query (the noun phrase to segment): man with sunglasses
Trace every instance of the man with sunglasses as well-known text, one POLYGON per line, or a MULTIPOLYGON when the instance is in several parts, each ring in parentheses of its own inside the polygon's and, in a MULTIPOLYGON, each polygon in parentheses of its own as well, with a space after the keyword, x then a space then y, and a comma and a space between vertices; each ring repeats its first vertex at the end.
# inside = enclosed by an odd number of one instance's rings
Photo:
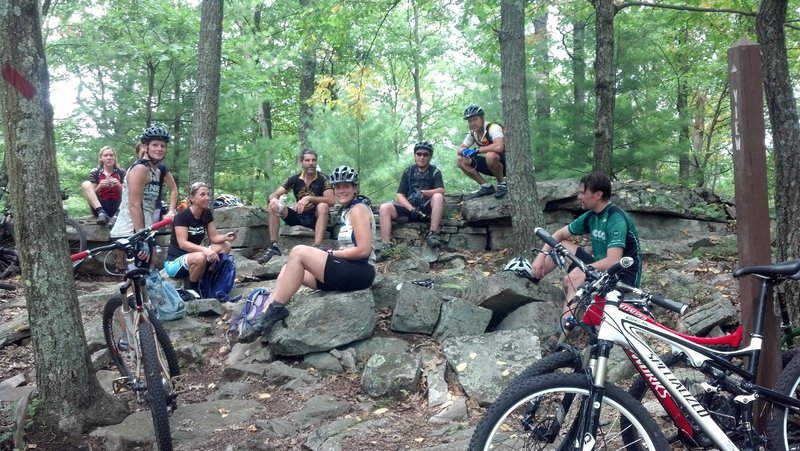
POLYGON ((379 212, 381 237, 384 252, 394 246, 391 241, 392 221, 400 223, 411 221, 420 222, 430 220, 430 230, 426 238, 427 245, 433 248, 438 248, 442 243, 438 234, 444 210, 444 186, 441 171, 435 166, 430 163, 433 153, 433 145, 427 141, 419 141, 414 146, 415 163, 409 166, 403 173, 394 201, 381 204, 379 212))

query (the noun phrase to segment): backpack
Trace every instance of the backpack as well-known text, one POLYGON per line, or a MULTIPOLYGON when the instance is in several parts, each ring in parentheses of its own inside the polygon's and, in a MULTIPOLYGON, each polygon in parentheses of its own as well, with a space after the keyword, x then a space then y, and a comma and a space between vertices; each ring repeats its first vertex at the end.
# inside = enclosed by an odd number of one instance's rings
POLYGON ((149 299, 156 310, 157 316, 160 321, 170 321, 180 319, 186 316, 186 312, 185 303, 174 286, 170 283, 165 283, 161 277, 159 271, 152 271, 148 276, 146 282, 146 287, 149 299))
POLYGON ((269 289, 261 287, 257 287, 252 289, 247 295, 243 309, 237 316, 229 321, 226 336, 229 344, 230 342, 229 336, 235 331, 240 335, 254 324, 256 319, 265 312, 269 304, 268 300, 270 293, 269 289))
POLYGON ((236 269, 233 259, 228 255, 224 253, 219 253, 219 260, 212 271, 207 270, 199 282, 200 294, 203 298, 214 298, 222 302, 234 301, 229 296, 234 284, 236 269))

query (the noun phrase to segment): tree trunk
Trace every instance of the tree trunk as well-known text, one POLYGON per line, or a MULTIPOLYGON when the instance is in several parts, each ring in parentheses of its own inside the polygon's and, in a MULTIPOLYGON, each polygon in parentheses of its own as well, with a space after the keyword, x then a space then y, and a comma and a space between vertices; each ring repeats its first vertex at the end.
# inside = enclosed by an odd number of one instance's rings
MULTIPOLYGON (((797 226, 800 221, 800 128, 788 65, 784 28, 788 2, 784 0, 762 0, 758 12, 756 24, 757 33, 761 48, 765 90, 772 132, 775 157, 775 183, 776 189, 775 200, 776 222, 777 258, 782 261, 795 258, 800 254, 800 231, 797 226)), ((795 316, 800 308, 797 304, 800 291, 795 284, 784 284, 788 299, 793 302, 795 316)))
POLYGON ((36 372, 36 383, 41 400, 36 418, 46 427, 72 434, 79 434, 94 426, 119 422, 125 417, 125 407, 122 401, 104 392, 97 381, 88 353, 77 297, 68 261, 64 219, 61 210, 53 125, 53 111, 49 99, 49 79, 42 42, 38 0, 15 0, 0 3, 0 42, 3 65, 2 101, 4 114, 5 140, 17 245, 26 294, 36 372))
POLYGON ((699 156, 703 154, 705 135, 705 118, 706 98, 705 94, 701 92, 697 92, 695 102, 693 126, 692 134, 691 151, 689 158, 689 165, 692 166, 692 171, 698 182, 698 186, 706 186, 705 173, 705 164, 701 168, 699 156))
POLYGON ((540 18, 534 20, 534 34, 536 43, 534 47, 535 82, 536 102, 535 111, 536 123, 534 144, 536 157, 542 157, 548 153, 550 140, 550 126, 551 108, 548 81, 551 67, 548 55, 550 44, 547 31, 547 24, 548 16, 545 12, 540 18))
MULTIPOLYGON (((690 159, 691 153, 690 136, 688 116, 688 97, 689 89, 686 75, 689 69, 687 61, 683 58, 680 62, 680 72, 678 75, 678 83, 676 99, 676 108, 680 124, 678 142, 677 146, 679 154, 679 179, 683 181, 688 181, 692 175, 692 169, 690 159)), ((678 44, 682 46, 686 44, 688 32, 684 31, 678 44)))
POLYGON ((583 22, 574 22, 573 27, 572 64, 573 92, 573 118, 575 126, 572 130, 572 138, 573 146, 576 150, 581 149, 581 153, 573 153, 573 155, 585 155, 588 159, 588 153, 583 153, 588 147, 586 115, 586 72, 585 39, 585 30, 586 24, 583 22))
POLYGON ((615 9, 613 0, 594 0, 596 15, 595 25, 596 35, 595 82, 596 108, 593 156, 593 171, 603 173, 611 177, 612 171, 613 131, 614 123, 615 95, 614 34, 613 36, 615 9))
MULTIPOLYGON (((422 141, 424 138, 424 134, 422 120, 422 104, 423 104, 420 85, 421 71, 420 56, 419 52, 412 52, 412 75, 414 87, 415 103, 415 117, 417 141, 422 141)), ((414 18, 412 31, 415 48, 422 48, 419 33, 419 7, 417 2, 413 0, 413 10, 414 18)))
MULTIPOLYGON (((314 37, 308 37, 308 42, 301 55, 301 68, 299 92, 299 141, 302 149, 310 149, 311 145, 309 139, 312 127, 312 110, 311 106, 308 102, 313 96, 315 90, 316 84, 315 80, 317 67, 316 50, 317 45, 314 37)), ((300 0, 301 6, 308 8, 313 2, 313 0, 300 0)))
POLYGON ((193 122, 189 164, 189 184, 199 181, 208 183, 210 187, 214 187, 215 161, 215 143, 216 139, 220 81, 222 26, 224 0, 203 0, 201 7, 201 26, 198 47, 198 71, 197 90, 193 114, 193 122))
POLYGON ((504 124, 506 129, 505 147, 511 206, 512 227, 516 237, 514 250, 519 255, 525 255, 534 247, 538 245, 533 233, 535 227, 543 224, 543 214, 539 205, 530 150, 530 143, 526 77, 524 29, 525 24, 524 13, 525 0, 501 0, 501 29, 499 34, 501 54, 501 86, 504 124))

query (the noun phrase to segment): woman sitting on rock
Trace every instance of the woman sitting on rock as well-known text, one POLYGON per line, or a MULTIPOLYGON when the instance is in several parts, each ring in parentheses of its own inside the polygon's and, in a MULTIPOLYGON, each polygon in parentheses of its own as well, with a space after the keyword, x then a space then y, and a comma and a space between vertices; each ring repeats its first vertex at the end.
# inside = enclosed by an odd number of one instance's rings
POLYGON ((331 174, 329 180, 333 186, 336 199, 343 208, 338 239, 340 246, 338 250, 324 250, 304 245, 295 246, 289 254, 287 263, 282 268, 276 282, 276 286, 269 299, 270 305, 254 326, 247 330, 238 338, 239 342, 248 343, 259 337, 266 337, 277 323, 286 318, 289 314, 286 305, 302 284, 313 289, 327 291, 355 291, 371 287, 375 277, 375 255, 373 245, 376 234, 376 226, 373 214, 367 199, 358 195, 358 174, 354 169, 347 166, 339 166, 331 174))
POLYGON ((236 238, 234 231, 223 235, 218 234, 214 221, 213 214, 209 207, 210 201, 208 185, 202 182, 198 182, 191 185, 188 199, 189 207, 182 210, 174 216, 172 232, 164 268, 169 277, 181 279, 188 278, 188 289, 199 293, 199 282, 205 271, 206 267, 219 261, 219 252, 230 254, 231 246, 229 242, 236 238), (207 247, 202 244, 207 233, 211 245, 207 247))

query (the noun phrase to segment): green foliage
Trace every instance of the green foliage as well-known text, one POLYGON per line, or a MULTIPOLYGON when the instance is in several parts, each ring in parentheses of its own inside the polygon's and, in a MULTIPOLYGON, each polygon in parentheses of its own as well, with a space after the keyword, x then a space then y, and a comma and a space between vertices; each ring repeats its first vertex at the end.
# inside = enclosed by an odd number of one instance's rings
MULTIPOLYGON (((309 103, 313 113, 309 140, 320 153, 320 164, 326 173, 338 164, 353 164, 363 175, 362 191, 378 202, 392 199, 402 169, 413 161, 409 146, 421 136, 435 144, 434 163, 443 171, 447 192, 473 191, 476 185, 455 167, 455 151, 467 130, 460 114, 468 103, 482 104, 489 120, 503 122, 500 93, 499 2, 383 1, 360 3, 332 1, 262 3, 257 0, 231 0, 225 6, 216 162, 216 191, 234 194, 251 203, 264 205, 267 195, 287 176, 298 169, 296 158, 299 147, 299 89, 304 55, 311 50, 316 56, 316 91, 309 103), (271 135, 266 137, 261 105, 269 105, 271 135)), ((186 177, 190 146, 200 12, 195 2, 162 0, 80 0, 54 3, 44 26, 52 81, 68 80, 76 84, 75 97, 53 101, 75 103, 73 114, 55 121, 61 187, 73 194, 67 205, 76 213, 86 210, 78 195, 78 186, 95 163, 100 146, 115 146, 121 166, 132 162, 132 150, 140 129, 149 123, 165 123, 176 137, 168 151, 167 161, 180 184, 186 177)), ((705 185, 723 193, 732 193, 726 53, 733 36, 754 38, 752 18, 725 13, 697 13, 641 6, 623 8, 615 17, 616 105, 613 164, 618 178, 705 185), (676 95, 681 87, 687 91, 686 106, 679 112, 676 95), (690 163, 691 177, 684 177, 678 172, 681 158, 690 163), (694 147, 685 133, 702 133, 702 146, 694 147)), ((549 117, 538 119, 530 113, 533 146, 544 143, 549 151, 534 158, 537 180, 578 176, 591 170, 594 112, 592 63, 594 59, 594 12, 589 1, 569 1, 549 4, 547 59, 533 52, 539 38, 527 37, 531 71, 527 95, 533 113, 539 93, 549 99, 549 117), (573 80, 573 26, 585 23, 585 80, 573 80), (585 109, 577 108, 572 92, 577 82, 585 91, 585 109)), ((799 65, 797 36, 787 35, 792 71, 799 65)), ((525 7, 530 20, 543 16, 544 4, 532 3, 525 7)), ((739 0, 733 8, 756 11, 756 0, 739 0)), ((710 1, 704 7, 731 7, 730 2, 710 1)))

